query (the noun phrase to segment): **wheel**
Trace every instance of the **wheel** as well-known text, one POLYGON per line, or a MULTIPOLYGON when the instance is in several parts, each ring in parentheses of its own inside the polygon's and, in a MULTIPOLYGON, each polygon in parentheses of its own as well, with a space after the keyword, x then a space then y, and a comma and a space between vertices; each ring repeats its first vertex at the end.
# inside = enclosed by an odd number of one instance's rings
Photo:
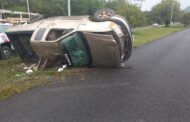
POLYGON ((6 46, 5 46, 3 47, 2 48, 0 54, 1 54, 1 58, 4 59, 8 59, 11 55, 12 53, 10 47, 6 46))
POLYGON ((100 22, 107 21, 113 16, 116 14, 114 10, 110 9, 103 9, 96 11, 92 19, 94 21, 100 22))

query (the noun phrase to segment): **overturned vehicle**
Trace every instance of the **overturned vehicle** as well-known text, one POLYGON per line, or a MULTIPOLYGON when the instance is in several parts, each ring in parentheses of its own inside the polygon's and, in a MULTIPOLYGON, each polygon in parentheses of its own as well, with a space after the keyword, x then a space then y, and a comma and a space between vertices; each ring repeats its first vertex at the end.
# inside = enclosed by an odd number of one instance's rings
POLYGON ((93 17, 89 16, 53 17, 55 18, 44 19, 25 25, 15 26, 9 29, 6 34, 7 34, 9 38, 15 49, 23 61, 30 62, 34 62, 38 63, 38 68, 42 69, 47 66, 65 64, 68 66, 87 66, 110 67, 116 67, 121 65, 122 63, 130 58, 132 50, 132 36, 130 28, 126 19, 121 16, 115 14, 113 10, 108 9, 104 9, 96 12, 93 17))

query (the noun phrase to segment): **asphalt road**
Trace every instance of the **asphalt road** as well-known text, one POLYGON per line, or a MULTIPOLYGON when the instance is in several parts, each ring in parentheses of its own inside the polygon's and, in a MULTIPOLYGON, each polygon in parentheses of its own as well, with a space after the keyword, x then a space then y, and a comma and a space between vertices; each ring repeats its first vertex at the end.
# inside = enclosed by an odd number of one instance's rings
POLYGON ((19 94, 5 101, 0 102, 0 122, 189 122, 190 120, 190 29, 183 31, 143 46, 134 50, 132 57, 127 63, 130 69, 126 69, 122 68, 118 69, 108 68, 98 69, 94 68, 85 70, 78 74, 76 74, 71 78, 67 78, 62 82, 55 82, 46 86, 32 89, 24 93, 19 94))

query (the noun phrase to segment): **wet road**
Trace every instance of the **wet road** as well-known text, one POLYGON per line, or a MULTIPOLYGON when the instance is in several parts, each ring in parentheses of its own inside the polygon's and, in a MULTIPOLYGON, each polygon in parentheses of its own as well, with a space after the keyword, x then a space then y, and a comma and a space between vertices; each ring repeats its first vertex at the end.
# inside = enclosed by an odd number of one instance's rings
POLYGON ((68 78, 63 82, 53 83, 44 87, 36 88, 24 93, 19 94, 5 101, 0 102, 0 122, 189 122, 190 120, 190 29, 188 29, 146 45, 134 50, 132 57, 126 64, 132 68, 128 69, 88 69, 78 74, 74 75, 72 79, 68 78))

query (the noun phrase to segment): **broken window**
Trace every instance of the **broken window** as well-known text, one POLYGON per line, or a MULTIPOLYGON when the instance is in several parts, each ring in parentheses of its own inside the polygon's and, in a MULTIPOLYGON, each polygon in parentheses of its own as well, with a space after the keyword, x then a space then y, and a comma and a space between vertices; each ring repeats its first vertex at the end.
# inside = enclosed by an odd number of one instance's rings
POLYGON ((30 43, 30 39, 33 33, 33 31, 29 32, 25 32, 15 33, 9 33, 8 36, 11 41, 12 45, 13 43, 14 48, 19 55, 22 59, 23 60, 27 62, 36 62, 38 59, 38 57, 32 48, 30 43))
POLYGON ((49 41, 57 40, 58 39, 62 36, 66 34, 67 34, 73 30, 74 29, 52 29, 48 34, 46 40, 49 41))
MULTIPOLYGON (((64 51, 64 52, 68 54, 71 61, 72 66, 84 66, 89 64, 89 56, 86 43, 84 39, 84 37, 83 39, 81 33, 75 33, 71 35, 62 40, 61 43, 62 48, 64 51)), ((66 58, 68 58, 67 56, 66 58)))

